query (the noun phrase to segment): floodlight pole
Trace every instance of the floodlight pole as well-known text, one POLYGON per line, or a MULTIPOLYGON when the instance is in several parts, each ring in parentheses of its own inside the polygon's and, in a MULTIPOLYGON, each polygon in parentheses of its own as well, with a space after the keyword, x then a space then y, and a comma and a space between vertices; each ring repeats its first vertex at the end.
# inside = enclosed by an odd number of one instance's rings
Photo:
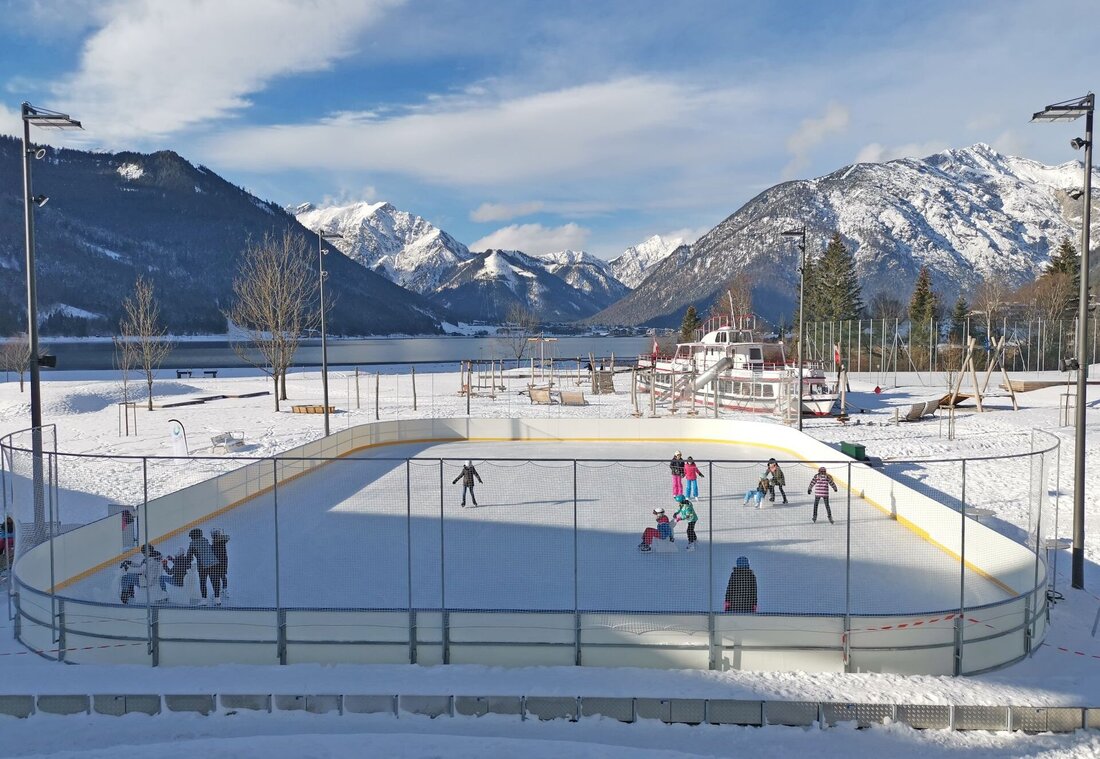
MULTIPOLYGON (((1077 359, 1078 367, 1075 412, 1075 428, 1072 559, 1071 586, 1077 589, 1084 589, 1085 475, 1085 415, 1089 356, 1086 348, 1089 295, 1089 258, 1091 211, 1091 187, 1094 109, 1096 96, 1089 92, 1085 97, 1047 106, 1043 111, 1033 115, 1033 121, 1071 121, 1085 115, 1083 210, 1079 274, 1080 278, 1076 336, 1077 359)), ((1074 141, 1074 147, 1080 147, 1079 141, 1074 141)))
POLYGON ((46 538, 44 494, 41 397, 40 376, 39 335, 37 320, 37 301, 33 207, 40 204, 32 194, 31 170, 30 161, 35 152, 30 140, 30 127, 32 123, 42 128, 81 128, 81 122, 71 119, 68 115, 37 108, 24 101, 21 106, 21 115, 23 126, 23 163, 25 230, 25 270, 27 301, 27 324, 32 438, 32 470, 34 533, 30 537, 33 546, 46 538))
POLYGON ((797 394, 797 424, 799 432, 803 430, 803 345, 804 323, 804 295, 806 252, 806 231, 804 226, 783 232, 783 236, 799 238, 798 246, 800 253, 800 264, 799 268, 800 278, 798 346, 797 357, 798 372, 797 383, 798 387, 797 394))
POLYGON ((323 263, 325 254, 324 245, 324 240, 342 239, 342 234, 324 231, 319 229, 318 233, 319 289, 320 311, 320 322, 322 345, 322 375, 324 430, 326 438, 330 433, 328 378, 327 351, 327 338, 325 304, 325 280, 327 276, 323 263))

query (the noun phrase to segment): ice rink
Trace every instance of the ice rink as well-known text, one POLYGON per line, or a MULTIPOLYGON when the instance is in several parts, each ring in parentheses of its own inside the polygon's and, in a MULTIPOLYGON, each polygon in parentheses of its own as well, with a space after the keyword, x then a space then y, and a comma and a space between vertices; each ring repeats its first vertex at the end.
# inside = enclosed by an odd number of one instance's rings
MULTIPOLYGON (((747 556, 758 578, 760 613, 844 614, 849 592, 851 614, 906 614, 959 608, 959 561, 854 495, 849 506, 842 465, 831 469, 840 482, 840 492, 832 494, 833 525, 823 513, 811 524, 811 498, 805 491, 818 463, 793 462, 777 451, 728 444, 682 442, 683 456, 693 456, 705 475, 693 500, 699 516, 697 550, 687 551, 686 523, 675 527, 675 551, 639 552, 638 543, 656 505, 675 512, 668 462, 675 444, 518 441, 385 446, 354 454, 282 485, 201 526, 207 535, 216 526, 229 533, 229 607, 409 608, 647 611, 721 611, 728 576, 737 556, 747 556), (790 504, 765 500, 762 509, 743 506, 745 491, 755 486, 770 455, 781 460, 790 504), (477 507, 460 508, 461 484, 451 484, 469 457, 485 482, 476 486, 477 507), (849 532, 851 571, 849 587, 845 571, 849 532)), ((117 570, 99 573, 66 590, 66 595, 117 602, 117 570)), ((971 571, 965 572, 966 603, 971 606, 1007 598, 1003 589, 971 571)), ((163 552, 175 552, 187 544, 185 535, 154 543, 163 552)))

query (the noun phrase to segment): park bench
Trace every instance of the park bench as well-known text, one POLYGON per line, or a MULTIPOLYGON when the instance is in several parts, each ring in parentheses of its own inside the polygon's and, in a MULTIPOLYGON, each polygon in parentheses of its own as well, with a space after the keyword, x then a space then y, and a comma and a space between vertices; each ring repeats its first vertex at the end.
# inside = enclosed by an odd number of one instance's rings
POLYGON ((203 371, 203 376, 210 378, 217 378, 217 370, 212 370, 208 369, 203 371))
POLYGON ((220 433, 211 437, 212 447, 216 452, 219 448, 228 453, 233 449, 245 446, 245 433, 242 431, 220 433))
POLYGON ((565 406, 585 406, 589 404, 585 399, 583 391, 577 390, 572 391, 563 389, 560 393, 561 404, 565 406))
POLYGON ((176 372, 177 379, 188 378, 192 378, 192 370, 187 370, 177 369, 176 372))

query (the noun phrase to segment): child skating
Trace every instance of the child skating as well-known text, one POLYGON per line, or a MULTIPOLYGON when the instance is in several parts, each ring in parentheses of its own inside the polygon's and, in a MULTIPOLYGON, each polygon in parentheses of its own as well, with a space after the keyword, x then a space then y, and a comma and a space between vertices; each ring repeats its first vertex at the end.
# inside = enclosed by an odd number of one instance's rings
POLYGON ((667 516, 663 508, 658 507, 653 510, 653 514, 657 524, 657 527, 648 527, 644 530, 639 548, 643 552, 648 552, 652 550, 652 544, 654 540, 668 540, 670 543, 674 541, 672 534, 672 527, 667 516))
POLYGON ((687 532, 688 544, 686 550, 691 551, 695 550, 695 545, 697 538, 695 527, 698 520, 698 516, 690 500, 683 496, 679 496, 675 499, 679 505, 678 509, 675 513, 673 518, 675 525, 682 521, 687 521, 687 532))
POLYGON ((672 494, 674 497, 678 495, 683 495, 683 479, 685 472, 685 464, 681 452, 677 450, 674 455, 669 464, 672 481, 672 494))
POLYGON ((704 476, 697 465, 694 461, 693 457, 689 456, 683 466, 684 470, 685 490, 684 494, 686 498, 697 498, 699 494, 697 478, 702 478, 704 476))
POLYGON ((753 506, 757 508, 761 508, 762 502, 767 490, 767 481, 764 479, 760 479, 756 487, 746 492, 743 505, 746 507, 753 506))
POLYGON ((461 506, 466 508, 466 496, 468 491, 474 507, 478 505, 474 491, 475 479, 478 483, 482 483, 480 476, 473 465, 471 460, 466 460, 458 476, 451 482, 456 485, 460 479, 463 480, 463 486, 461 506))
POLYGON ((775 459, 771 457, 767 464, 766 470, 763 477, 768 481, 769 499, 771 502, 775 502, 775 493, 777 488, 782 498, 782 503, 786 504, 788 501, 785 491, 785 475, 775 459))
POLYGON ((830 524, 834 524, 829 501, 829 487, 836 493, 838 489, 832 477, 827 472, 826 467, 821 466, 810 482, 806 494, 814 494, 812 522, 816 523, 818 514, 818 503, 823 500, 827 516, 830 524))

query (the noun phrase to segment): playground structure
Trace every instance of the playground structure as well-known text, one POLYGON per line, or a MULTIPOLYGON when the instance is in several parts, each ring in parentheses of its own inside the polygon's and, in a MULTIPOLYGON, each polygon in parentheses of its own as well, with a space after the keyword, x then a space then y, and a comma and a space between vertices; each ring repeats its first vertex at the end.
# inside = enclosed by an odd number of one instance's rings
MULTIPOLYGON (((119 512, 81 525, 51 519, 76 496, 51 483, 43 541, 22 541, 11 587, 19 638, 29 647, 71 662, 174 664, 340 662, 489 663, 499 665, 653 666, 728 669, 970 674, 1004 666, 1030 654, 1046 634, 1046 573, 1040 528, 1050 467, 1057 461, 1056 440, 1000 462, 1005 468, 1034 467, 1023 494, 1034 512, 1025 534, 1013 540, 977 520, 972 502, 956 502, 928 486, 966 492, 967 473, 979 483, 996 477, 992 460, 948 461, 935 466, 918 490, 782 425, 695 419, 459 419, 391 421, 360 425, 170 493, 137 501, 127 512, 139 525, 119 535, 119 512), (234 538, 233 604, 222 608, 154 604, 144 592, 128 606, 96 593, 137 541, 166 546, 193 527, 228 526, 234 538), (696 502, 703 520, 700 551, 641 555, 633 549, 638 534, 612 529, 638 510, 636 499, 601 501, 622 490, 608 468, 621 469, 628 483, 646 471, 667 482, 667 463, 606 458, 613 445, 621 456, 643 442, 666 448, 689 441, 707 462, 707 497, 696 502), (840 487, 833 510, 846 529, 810 525, 792 509, 776 508, 752 513, 763 533, 744 535, 749 513, 738 508, 746 464, 756 472, 767 449, 787 463, 788 476, 799 483, 825 461, 840 487), (748 544, 763 583, 759 614, 721 614, 721 600, 729 563, 748 544), (445 490, 462 460, 471 455, 512 500, 486 509, 461 510, 445 490), (315 573, 330 564, 311 554, 295 525, 306 507, 334 521, 325 528, 352 564, 336 575, 315 573), (604 458, 498 458, 521 447, 560 454, 569 445, 587 445, 580 454, 604 453, 604 458), (642 592, 670 573, 690 580, 678 594, 642 592), (722 447, 730 447, 731 461, 714 460, 722 447)), ((29 511, 27 434, 2 440, 5 507, 24 525, 29 511)), ((51 452, 48 470, 61 476, 73 460, 51 452)), ((148 456, 140 471, 172 463, 148 456)))

